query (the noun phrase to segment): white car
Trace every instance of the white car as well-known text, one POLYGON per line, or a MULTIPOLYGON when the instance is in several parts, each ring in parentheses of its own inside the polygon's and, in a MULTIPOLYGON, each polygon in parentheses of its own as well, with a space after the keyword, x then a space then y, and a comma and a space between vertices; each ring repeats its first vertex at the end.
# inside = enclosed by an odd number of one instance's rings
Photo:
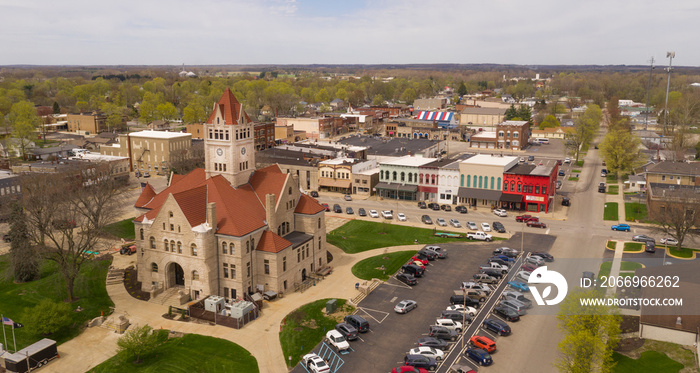
POLYGON ((369 212, 369 216, 373 218, 378 218, 379 216, 378 212, 375 210, 370 210, 369 212))
POLYGON ((535 265, 539 267, 545 265, 545 261, 541 258, 536 256, 530 256, 524 261, 527 263, 535 265))
POLYGON ((329 365, 318 355, 314 353, 310 353, 302 357, 302 363, 307 369, 309 371, 313 373, 329 373, 330 369, 329 365))
POLYGON ((521 163, 525 162, 525 158, 524 157, 520 157, 519 160, 520 164, 521 163))
POLYGON ((492 212, 494 212, 494 214, 500 217, 507 217, 507 211, 503 209, 496 209, 492 212))
POLYGON ((565 157, 564 163, 569 164, 571 163, 571 160, 568 156, 566 159, 565 157))
POLYGON ((476 223, 472 222, 467 222, 466 224, 468 229, 473 230, 478 230, 476 223))
POLYGON ((462 313, 466 313, 473 317, 474 316, 476 315, 477 311, 474 307, 468 306, 465 307, 463 304, 453 304, 455 305, 451 305, 446 308, 447 311, 457 311, 462 313))
POLYGON ((436 320, 436 324, 435 325, 444 327, 450 330, 453 330, 459 333, 462 331, 462 323, 451 319, 447 319, 441 318, 436 320))
POLYGON ((517 273, 517 277, 521 277, 520 278, 525 280, 526 282, 529 281, 530 273, 526 271, 521 271, 517 273))
POLYGON ((449 223, 454 227, 457 228, 461 228, 461 223, 456 219, 450 219, 449 223))
POLYGON ((337 330, 334 329, 327 332, 326 336, 326 340, 332 345, 339 351, 343 351, 349 349, 350 345, 342 334, 337 330))
POLYGON ((403 213, 398 213, 397 216, 398 220, 401 221, 407 221, 407 218, 405 214, 403 213))
POLYGON ((436 223, 440 226, 447 226, 447 225, 446 221, 442 218, 438 218, 437 220, 436 218, 436 223))
POLYGON ((491 227, 490 227, 489 223, 483 222, 485 223, 481 223, 481 225, 482 231, 486 232, 490 232, 491 231, 491 227))
POLYGON ((660 241, 661 244, 670 245, 677 245, 678 243, 678 242, 675 238, 669 237, 665 238, 662 238, 660 241))
POLYGON ((417 302, 413 300, 403 300, 398 303, 397 304, 394 309, 395 312, 404 314, 407 313, 413 309, 417 307, 417 302))
POLYGON ((436 360, 437 361, 444 359, 444 352, 441 350, 426 346, 420 346, 412 349, 408 351, 407 355, 420 355, 428 357, 436 360))
POLYGON ((382 217, 386 219, 393 219, 393 215, 392 211, 386 210, 381 212, 382 217))
POLYGON ((478 290, 488 295, 493 291, 491 289, 488 285, 472 281, 468 281, 470 282, 463 282, 461 286, 463 290, 464 289, 471 289, 478 290))

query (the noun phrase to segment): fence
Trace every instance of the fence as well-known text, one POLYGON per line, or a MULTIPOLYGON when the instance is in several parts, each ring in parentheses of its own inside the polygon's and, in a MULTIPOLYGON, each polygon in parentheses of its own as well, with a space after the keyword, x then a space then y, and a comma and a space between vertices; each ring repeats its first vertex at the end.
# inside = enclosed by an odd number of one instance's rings
POLYGON ((258 318, 260 314, 259 309, 255 305, 253 310, 240 318, 236 318, 215 313, 204 309, 204 300, 201 300, 188 307, 190 317, 206 321, 231 328, 240 329, 248 323, 258 318))

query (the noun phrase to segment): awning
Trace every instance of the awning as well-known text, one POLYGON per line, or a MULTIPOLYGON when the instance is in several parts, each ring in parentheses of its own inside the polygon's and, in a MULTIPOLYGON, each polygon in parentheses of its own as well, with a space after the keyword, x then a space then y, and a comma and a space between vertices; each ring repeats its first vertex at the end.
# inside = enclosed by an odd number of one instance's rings
POLYGON ((499 201, 503 191, 497 190, 490 190, 482 189, 468 188, 460 187, 458 193, 458 197, 463 198, 470 198, 481 199, 491 201, 499 201))
POLYGON ((503 193, 500 199, 500 201, 505 202, 522 202, 523 198, 522 195, 513 194, 509 194, 503 193))
POLYGON ((351 180, 335 179, 320 179, 319 181, 319 185, 325 187, 332 187, 343 188, 347 189, 350 188, 351 182, 351 180))
POLYGON ((446 112, 426 111, 419 111, 418 116, 417 114, 417 119, 423 120, 440 121, 451 121, 454 115, 454 112, 446 112))
POLYGON ((394 184, 390 183, 385 183, 381 182, 376 185, 375 189, 396 190, 408 192, 417 192, 419 186, 415 185, 403 185, 395 183, 394 184))

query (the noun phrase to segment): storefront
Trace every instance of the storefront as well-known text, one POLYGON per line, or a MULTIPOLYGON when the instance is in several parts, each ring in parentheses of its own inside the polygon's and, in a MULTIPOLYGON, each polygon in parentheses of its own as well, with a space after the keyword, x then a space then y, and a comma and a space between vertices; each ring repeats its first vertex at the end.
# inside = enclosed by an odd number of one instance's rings
POLYGON ((499 202, 502 194, 501 190, 493 190, 459 187, 458 194, 459 204, 476 207, 486 207, 495 208, 499 206, 499 202))
POLYGON ((381 182, 376 185, 375 189, 378 196, 382 198, 389 199, 397 199, 402 200, 413 201, 417 200, 418 189, 418 185, 404 185, 397 183, 383 183, 381 182))

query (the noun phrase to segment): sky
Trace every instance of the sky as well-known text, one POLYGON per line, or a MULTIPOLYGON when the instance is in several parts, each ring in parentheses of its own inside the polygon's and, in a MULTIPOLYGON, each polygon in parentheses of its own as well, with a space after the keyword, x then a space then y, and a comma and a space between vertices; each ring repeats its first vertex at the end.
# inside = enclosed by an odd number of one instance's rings
POLYGON ((679 66, 700 66, 700 2, 696 0, 588 0, 584 1, 558 0, 371 0, 196 0, 119 0, 0 0, 0 65, 26 64, 43 65, 164 65, 253 64, 347 64, 484 63, 530 65, 647 65, 652 55, 660 65, 668 65, 667 51, 677 52, 673 64, 679 66))

